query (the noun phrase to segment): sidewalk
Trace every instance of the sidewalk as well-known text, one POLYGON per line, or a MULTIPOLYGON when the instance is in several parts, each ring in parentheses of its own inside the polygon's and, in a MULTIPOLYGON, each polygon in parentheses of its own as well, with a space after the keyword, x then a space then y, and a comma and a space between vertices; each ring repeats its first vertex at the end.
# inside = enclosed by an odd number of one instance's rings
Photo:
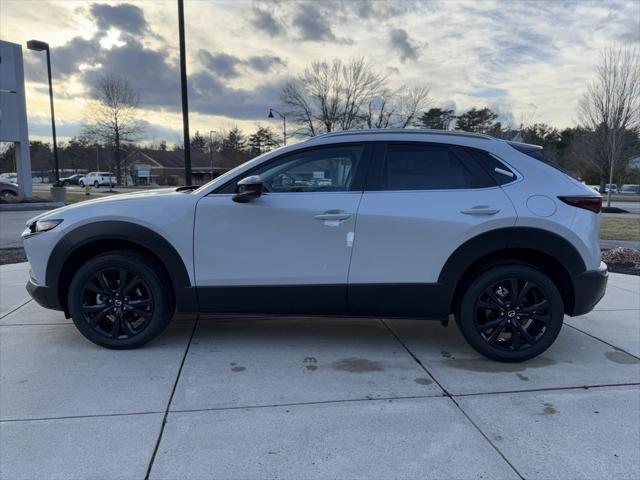
POLYGON ((164 479, 237 478, 516 478, 639 478, 640 469, 640 277, 611 274, 607 295, 591 314, 568 319, 555 345, 541 356, 524 364, 501 364, 484 359, 468 347, 454 325, 444 328, 438 323, 421 321, 287 318, 214 321, 193 318, 174 321, 165 333, 145 348, 131 351, 109 351, 87 342, 60 312, 46 311, 30 300, 23 286, 28 274, 25 264, 0 266, 0 479, 67 478, 141 478, 164 479))

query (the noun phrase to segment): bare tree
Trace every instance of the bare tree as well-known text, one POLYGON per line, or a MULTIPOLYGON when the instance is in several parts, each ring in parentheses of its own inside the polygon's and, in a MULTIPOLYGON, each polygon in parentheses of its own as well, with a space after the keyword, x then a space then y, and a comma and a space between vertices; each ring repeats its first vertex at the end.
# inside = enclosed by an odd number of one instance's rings
POLYGON ((327 62, 313 62, 299 77, 288 82, 281 94, 281 100, 298 126, 298 133, 309 136, 340 129, 345 130, 366 126, 370 128, 385 128, 391 126, 407 127, 411 124, 420 110, 426 107, 429 100, 427 87, 409 88, 405 86, 395 90, 389 89, 387 76, 379 72, 362 57, 345 63, 338 59, 327 62))
POLYGON ((136 141, 144 130, 145 124, 136 118, 136 114, 139 103, 138 96, 125 77, 117 76, 110 73, 100 78, 93 95, 93 100, 88 110, 88 122, 83 129, 85 134, 101 140, 107 145, 113 146, 115 151, 116 174, 118 183, 122 182, 123 167, 122 162, 122 148, 123 143, 136 141))
POLYGON ((398 120, 398 126, 405 128, 412 124, 419 112, 426 109, 431 103, 429 95, 430 88, 426 87, 403 87, 399 95, 398 120))
MULTIPOLYGON (((596 77, 589 85, 580 102, 578 112, 581 123, 587 129, 595 133, 598 140, 594 158, 600 165, 602 188, 607 169, 608 171, 609 185, 613 183, 614 164, 619 160, 625 145, 624 139, 627 132, 632 131, 636 136, 640 128, 640 50, 636 47, 609 47, 602 51, 599 63, 596 68, 596 77)), ((607 206, 611 204, 611 188, 608 189, 607 206)))

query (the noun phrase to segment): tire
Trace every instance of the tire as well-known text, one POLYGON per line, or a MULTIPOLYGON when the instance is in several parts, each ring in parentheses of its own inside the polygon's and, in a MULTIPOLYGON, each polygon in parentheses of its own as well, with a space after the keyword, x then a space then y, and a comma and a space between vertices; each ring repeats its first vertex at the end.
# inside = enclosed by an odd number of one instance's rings
POLYGON ((85 187, 85 185, 83 181, 80 181, 79 184, 80 187, 83 188, 85 187))
POLYGON ((474 349, 489 358, 504 362, 520 362, 533 358, 548 349, 556 339, 562 327, 564 315, 564 305, 560 292, 552 280, 544 273, 530 266, 519 264, 509 264, 494 267, 482 273, 473 280, 464 295, 456 316, 457 323, 465 338, 474 349))
POLYGON ((130 349, 140 347, 160 334, 166 327, 173 316, 175 308, 173 293, 166 285, 171 284, 155 261, 143 255, 127 251, 115 251, 99 255, 84 263, 74 275, 69 288, 68 299, 68 307, 74 323, 80 332, 93 343, 112 349, 130 349))
POLYGON ((99 188, 100 185, 98 181, 94 181, 94 184, 93 184, 95 188, 99 188))
POLYGON ((12 198, 17 197, 17 195, 14 191, 10 190, 4 190, 0 191, 0 198, 12 198))
POLYGON ((64 181, 63 183, 63 187, 64 186, 66 187, 70 185, 68 181, 64 181))

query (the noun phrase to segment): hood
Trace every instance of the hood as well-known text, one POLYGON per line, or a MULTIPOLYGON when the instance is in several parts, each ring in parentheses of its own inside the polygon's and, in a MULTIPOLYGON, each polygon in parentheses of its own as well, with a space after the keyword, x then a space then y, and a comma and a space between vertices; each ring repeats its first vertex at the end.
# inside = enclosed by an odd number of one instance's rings
POLYGON ((90 205, 94 206, 103 203, 135 200, 137 198, 147 198, 153 196, 174 194, 175 195, 188 195, 192 192, 188 190, 179 191, 180 187, 165 188, 142 191, 127 193, 109 195, 102 198, 96 198, 68 205, 55 209, 47 211, 29 219, 25 224, 28 226, 35 221, 44 218, 53 218, 68 211, 86 207, 90 205))

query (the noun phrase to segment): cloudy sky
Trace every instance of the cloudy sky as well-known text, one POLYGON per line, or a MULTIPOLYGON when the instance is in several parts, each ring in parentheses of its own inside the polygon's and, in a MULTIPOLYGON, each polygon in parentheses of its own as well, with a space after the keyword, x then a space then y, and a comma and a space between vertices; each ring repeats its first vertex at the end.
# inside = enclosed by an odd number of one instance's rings
MULTIPOLYGON (((224 130, 235 124, 249 131, 271 122, 265 118, 269 107, 278 107, 279 92, 286 79, 300 73, 310 61, 335 58, 347 59, 364 56, 390 77, 392 85, 430 86, 434 106, 454 106, 459 112, 474 106, 490 106, 517 122, 524 116, 561 127, 575 125, 577 100, 593 73, 599 50, 607 45, 640 43, 640 0, 592 1, 379 1, 186 1, 185 7, 191 131, 224 130)), ((145 141, 167 140, 170 144, 180 140, 181 125, 176 1, 80 2, 68 1, 0 0, 0 38, 24 45, 31 37, 51 43, 59 136, 68 137, 79 134, 94 81, 107 71, 126 76, 140 95, 141 115, 148 123, 145 141)), ((24 50, 30 136, 48 140, 50 131, 44 54, 24 50)))

